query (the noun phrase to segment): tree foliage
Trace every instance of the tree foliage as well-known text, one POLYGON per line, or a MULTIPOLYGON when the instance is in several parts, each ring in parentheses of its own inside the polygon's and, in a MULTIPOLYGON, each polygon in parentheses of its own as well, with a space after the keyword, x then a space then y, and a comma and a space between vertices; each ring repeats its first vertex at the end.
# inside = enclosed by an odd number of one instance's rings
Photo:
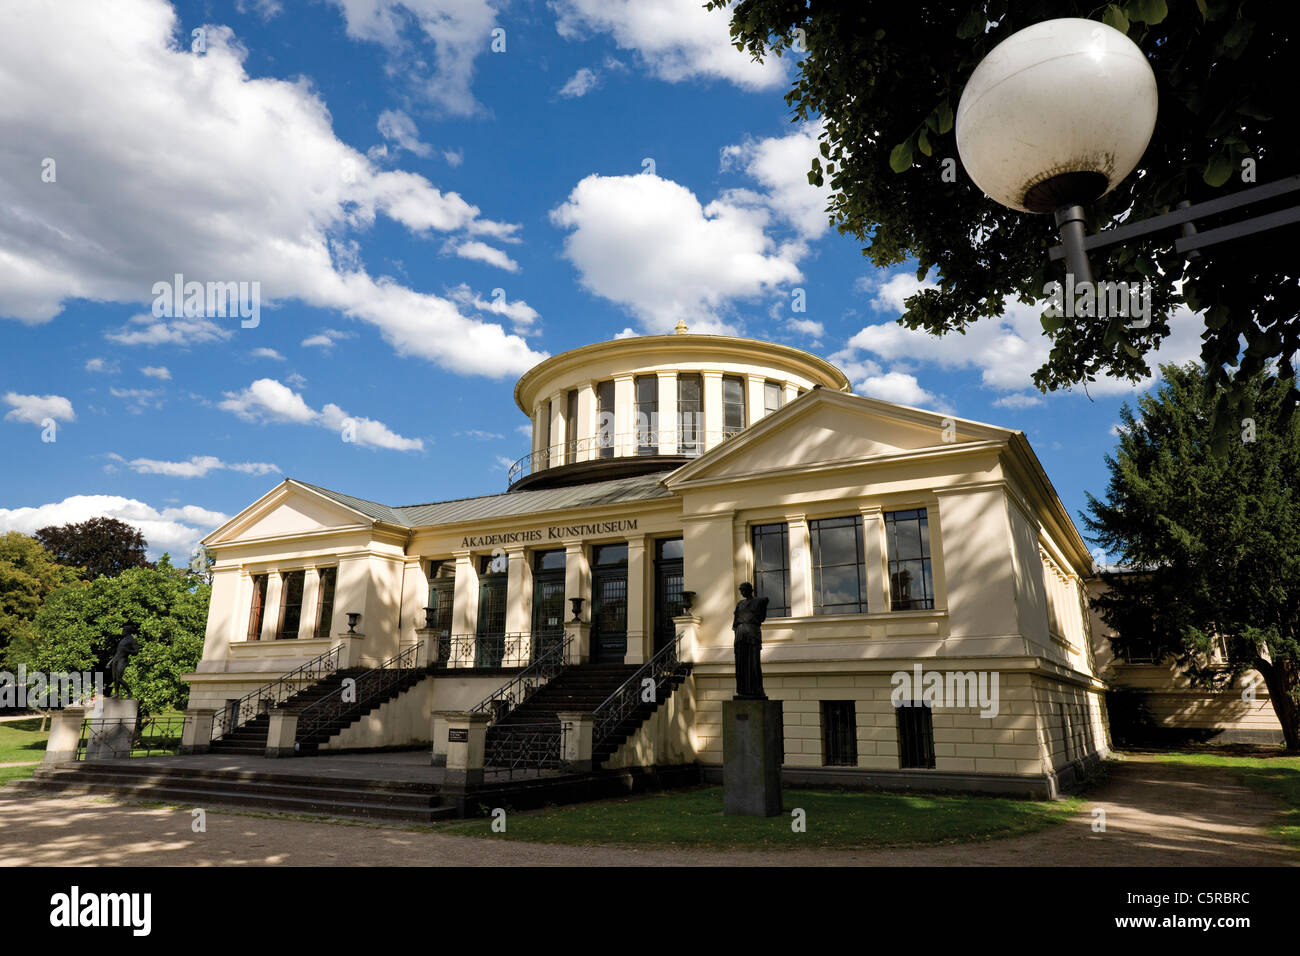
POLYGON ((1121 653, 1137 646, 1160 657, 1171 653, 1199 684, 1233 685, 1244 672, 1254 668, 1263 676, 1290 749, 1300 749, 1300 490, 1300 416, 1283 421, 1281 406, 1291 382, 1271 382, 1263 372, 1241 385, 1253 408, 1253 417, 1225 454, 1211 454, 1213 395, 1206 395, 1206 373, 1196 365, 1163 367, 1163 380, 1156 393, 1139 399, 1140 420, 1124 405, 1118 449, 1105 459, 1111 475, 1104 502, 1088 495, 1090 515, 1081 515, 1091 538, 1127 566, 1127 573, 1103 573, 1110 590, 1096 602, 1105 622, 1118 633, 1114 642, 1121 653), (1228 667, 1211 667, 1207 663, 1220 639, 1226 650, 1228 667))
MULTIPOLYGON (((901 323, 939 336, 1003 312, 1005 300, 1041 301, 1043 288, 1062 268, 1049 263, 1047 249, 1058 242, 1051 217, 1016 213, 986 197, 964 174, 945 182, 945 160, 959 161, 952 121, 965 83, 983 57, 1008 35, 1042 20, 1063 17, 1097 18, 1127 34, 1145 52, 1158 80, 1159 114, 1151 142, 1135 173, 1089 208, 1091 233, 1127 214, 1132 221, 1170 212, 1182 199, 1197 203, 1244 188, 1241 161, 1252 159, 1261 184, 1294 175, 1300 162, 1290 6, 1254 0, 1131 0, 1115 3, 1026 0, 883 2, 879 0, 741 0, 732 7, 731 38, 757 58, 806 49, 787 99, 796 120, 824 119, 819 156, 811 158, 810 183, 831 185, 830 221, 867 244, 863 252, 880 268, 915 258, 919 277, 936 268, 938 285, 909 297, 901 323)), ((1276 231, 1189 261, 1173 251, 1174 234, 1092 256, 1098 279, 1153 282, 1153 312, 1150 327, 1126 329, 1124 319, 1043 318, 1053 349, 1033 380, 1043 391, 1091 381, 1106 373, 1137 381, 1150 373, 1144 357, 1170 332, 1169 316, 1180 303, 1205 316, 1203 362, 1211 372, 1206 384, 1220 395, 1215 433, 1220 444, 1237 427, 1245 394, 1231 385, 1276 365, 1283 378, 1293 378, 1292 358, 1300 347, 1300 292, 1292 239, 1276 231)), ((709 0, 709 8, 731 7, 733 0, 709 0)), ((1285 398, 1288 411, 1298 397, 1294 389, 1285 398)))
POLYGON ((35 637, 34 620, 45 598, 57 589, 78 580, 78 570, 58 564, 35 538, 18 532, 8 532, 0 536, 0 663, 6 662, 10 647, 20 648, 29 644, 35 637))
POLYGON ((173 567, 165 554, 154 567, 128 569, 115 577, 100 576, 89 584, 75 584, 58 589, 48 597, 34 620, 37 638, 23 661, 29 669, 45 672, 103 671, 115 648, 125 622, 137 623, 140 652, 132 658, 124 677, 143 713, 158 713, 169 708, 184 708, 188 697, 188 687, 179 677, 194 670, 201 656, 211 588, 199 575, 173 567))
POLYGON ((149 567, 146 555, 147 544, 143 536, 135 527, 114 518, 96 517, 83 522, 41 528, 36 533, 36 538, 61 564, 84 569, 84 577, 90 581, 102 575, 112 577, 130 568, 149 567))

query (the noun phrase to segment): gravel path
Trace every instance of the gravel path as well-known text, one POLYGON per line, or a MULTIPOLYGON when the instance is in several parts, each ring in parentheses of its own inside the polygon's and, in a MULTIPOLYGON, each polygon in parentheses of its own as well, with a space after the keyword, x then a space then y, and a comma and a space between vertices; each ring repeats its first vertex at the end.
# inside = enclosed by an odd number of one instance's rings
POLYGON ((0 789, 0 865, 426 865, 882 865, 1069 865, 1073 866, 1160 865, 1205 866, 1300 865, 1300 855, 1267 832, 1282 803, 1238 784, 1229 773, 1212 768, 1178 766, 1133 757, 1111 764, 1110 776, 1092 794, 1083 812, 1065 823, 1027 836, 964 845, 870 850, 720 851, 531 844, 379 827, 265 818, 208 810, 206 833, 193 833, 188 809, 155 808, 84 797, 34 797, 0 789), (1105 810, 1106 832, 1093 832, 1094 809, 1105 810))

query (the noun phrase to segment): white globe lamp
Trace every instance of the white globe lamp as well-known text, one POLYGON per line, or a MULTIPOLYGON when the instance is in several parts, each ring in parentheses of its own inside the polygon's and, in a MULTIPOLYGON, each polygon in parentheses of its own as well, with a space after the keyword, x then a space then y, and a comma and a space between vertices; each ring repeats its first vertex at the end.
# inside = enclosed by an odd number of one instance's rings
POLYGON ((1069 18, 1045 21, 1016 32, 993 49, 978 65, 963 90, 955 118, 955 135, 962 164, 977 186, 995 201, 1022 212, 1045 213, 1091 202, 1115 188, 1137 165, 1153 134, 1158 105, 1155 75, 1142 51, 1126 35, 1098 21, 1069 18))

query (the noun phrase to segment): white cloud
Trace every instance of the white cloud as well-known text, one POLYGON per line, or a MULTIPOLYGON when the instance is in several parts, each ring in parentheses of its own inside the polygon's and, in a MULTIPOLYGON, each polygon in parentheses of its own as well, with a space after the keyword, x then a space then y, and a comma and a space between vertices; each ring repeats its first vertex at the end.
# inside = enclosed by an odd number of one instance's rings
POLYGON ((1038 394, 1025 394, 1015 393, 1000 398, 993 402, 993 406, 1014 409, 1020 409, 1037 406, 1043 404, 1043 397, 1038 394))
POLYGON ((406 451, 423 449, 423 440, 405 438, 392 431, 381 422, 367 418, 350 416, 334 403, 327 404, 319 411, 312 409, 301 396, 285 385, 273 379, 258 379, 240 393, 225 393, 225 400, 218 404, 221 409, 231 412, 245 421, 302 424, 313 425, 352 436, 350 440, 363 446, 406 451))
POLYGON ((492 301, 485 300, 477 294, 466 284, 462 284, 449 291, 450 296, 465 307, 487 312, 510 319, 517 329, 530 328, 540 315, 522 300, 509 301, 506 297, 504 289, 494 289, 492 301))
POLYGON ((638 332, 630 327, 626 327, 620 332, 616 333, 613 337, 615 340, 636 337, 640 335, 638 332))
POLYGON ((408 78, 424 96, 450 115, 469 115, 476 111, 477 105, 471 90, 475 59, 481 54, 489 54, 492 30, 496 25, 496 12, 487 0, 332 0, 343 11, 347 35, 355 39, 378 43, 387 49, 392 59, 392 71, 408 78), (432 66, 427 62, 422 48, 432 44, 432 66))
POLYGON ((111 363, 102 358, 97 357, 89 359, 85 364, 84 370, 89 372, 115 374, 120 371, 119 363, 115 361, 111 363))
POLYGON ((829 230, 829 220, 826 211, 830 196, 829 186, 816 187, 809 184, 807 177, 813 157, 820 156, 818 142, 822 127, 820 123, 807 123, 789 135, 758 140, 748 139, 741 144, 729 146, 721 150, 723 169, 739 166, 766 190, 764 201, 775 213, 791 225, 805 241, 816 239, 829 230))
MULTIPOLYGON (((1051 345, 1040 324, 1043 306, 1007 302, 1002 316, 977 320, 962 334, 953 332, 939 338, 920 330, 908 329, 892 321, 866 326, 848 340, 846 349, 831 359, 841 363, 867 355, 891 365, 906 361, 947 371, 969 369, 980 372, 982 386, 998 392, 1020 392, 1032 386, 1032 374, 1048 360, 1051 345)), ((1182 363, 1200 358, 1202 319, 1180 307, 1170 319, 1171 334, 1146 359, 1154 374, 1136 384, 1108 376, 1086 385, 1092 396, 1127 395, 1150 387, 1158 377, 1157 364, 1164 362, 1182 363)), ((917 281, 914 273, 897 273, 884 280, 860 279, 858 289, 873 296, 872 304, 882 311, 902 314, 906 297, 933 283, 917 281)))
POLYGON ((141 368, 141 372, 146 376, 155 378, 166 381, 172 380, 172 376, 169 369, 164 366, 147 366, 141 368))
POLYGON ((250 355, 255 358, 265 358, 280 361, 284 361, 286 358, 273 348, 265 347, 259 347, 251 351, 250 355))
POLYGON ((120 456, 113 455, 114 460, 122 461, 136 473, 182 478, 201 478, 213 471, 224 470, 256 475, 280 473, 280 469, 275 464, 259 462, 228 463, 214 456, 194 456, 186 461, 169 461, 140 458, 127 461, 120 456))
POLYGON ((471 429, 457 434, 479 441, 504 439, 504 435, 483 430, 477 429, 471 429))
POLYGON ((457 168, 463 164, 464 160, 464 154, 463 150, 447 150, 443 152, 444 160, 453 168, 457 168))
POLYGON ((465 259, 482 262, 512 272, 518 272, 520 268, 517 262, 512 259, 503 251, 476 240, 458 242, 448 241, 443 248, 443 252, 452 252, 458 256, 465 259))
POLYGON ((609 34, 620 48, 635 51, 651 74, 669 82, 715 78, 726 80, 746 90, 773 89, 786 85, 785 60, 771 56, 756 64, 748 53, 739 51, 732 46, 729 31, 731 11, 727 9, 708 11, 699 0, 553 0, 551 5, 557 14, 557 31, 567 39, 583 39, 589 32, 609 34))
POLYGON ((307 337, 300 344, 304 347, 314 347, 329 350, 339 341, 356 337, 354 332, 330 329, 323 329, 320 333, 307 337))
MULTIPOLYGON (((381 213, 418 235, 431 231, 489 235, 511 233, 517 226, 484 220, 476 207, 454 192, 442 192, 425 178, 401 170, 381 170, 334 135, 328 108, 307 80, 251 79, 243 69, 244 52, 226 26, 207 25, 207 52, 195 55, 175 37, 188 34, 166 0, 66 0, 58 5, 0 5, 0 89, 23 89, 24 95, 4 97, 0 163, 6 213, 0 220, 0 314, 34 324, 50 320, 73 298, 122 303, 150 303, 153 284, 181 271, 191 281, 260 281, 263 307, 292 298, 370 323, 397 352, 428 359, 458 372, 499 377, 524 371, 544 357, 501 327, 463 316, 449 300, 407 289, 335 257, 330 238, 367 229, 381 213), (31 142, 58 162, 56 184, 29 174, 31 142), (160 229, 158 209, 184 209, 160 229), (195 149, 194 143, 222 144, 221 148, 195 149), (139 162, 140 148, 148 149, 150 163, 139 162)), ((120 344, 187 346, 230 338, 239 325, 198 318, 164 320, 145 314, 107 336, 120 344)), ((450 0, 413 3, 432 30, 444 37, 465 28, 464 43, 486 51, 488 37, 467 4, 438 13, 450 0)), ((349 4, 356 12, 408 10, 379 0, 359 0, 349 4)))
POLYGON ((559 96, 567 98, 578 98, 583 96, 598 85, 598 74, 592 70, 586 67, 578 69, 575 73, 564 85, 559 92, 559 96))
POLYGON ((565 255, 580 272, 582 285, 595 294, 628 307, 648 331, 667 332, 684 316, 696 331, 731 331, 720 314, 731 299, 752 299, 801 277, 793 250, 778 246, 765 231, 771 216, 766 210, 719 199, 704 206, 689 189, 653 174, 606 177, 592 174, 577 184, 566 202, 551 212, 552 223, 570 232, 564 242, 565 255))
POLYGON ((127 401, 129 411, 138 414, 149 408, 161 408, 163 403, 160 397, 162 390, 138 389, 128 389, 110 388, 110 394, 114 397, 127 401))
POLYGON ((56 395, 26 395, 13 392, 4 394, 3 401, 13 407, 5 416, 5 420, 41 425, 46 418, 57 421, 75 421, 74 409, 69 399, 56 395))
POLYGON ((811 339, 816 343, 825 335, 825 329, 823 323, 808 319, 790 319, 788 323, 789 328, 811 339))
POLYGON ((921 407, 936 406, 939 401, 934 395, 920 386, 915 376, 894 371, 881 374, 869 376, 856 384, 853 389, 860 394, 899 404, 921 407))
POLYGON ((385 110, 379 116, 377 127, 382 136, 400 148, 405 149, 420 157, 432 156, 433 149, 430 145, 420 141, 418 130, 413 120, 404 112, 397 110, 385 110))
POLYGON ((116 518, 138 529, 148 542, 150 554, 157 556, 165 550, 178 558, 178 564, 188 557, 201 537, 229 519, 227 515, 194 505, 158 509, 136 499, 110 495, 76 495, 38 506, 9 509, 0 508, 0 530, 31 534, 41 527, 81 522, 100 516, 116 518))

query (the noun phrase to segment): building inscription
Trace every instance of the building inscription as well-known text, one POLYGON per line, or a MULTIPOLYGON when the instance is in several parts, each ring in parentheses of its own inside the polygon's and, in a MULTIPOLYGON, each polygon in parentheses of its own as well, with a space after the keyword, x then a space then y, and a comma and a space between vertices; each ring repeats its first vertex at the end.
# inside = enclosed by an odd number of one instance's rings
POLYGON ((543 529, 534 529, 511 531, 479 536, 464 536, 461 547, 465 549, 491 547, 506 544, 578 538, 590 535, 596 535, 637 530, 638 519, 623 519, 599 522, 558 526, 549 526, 543 529))

